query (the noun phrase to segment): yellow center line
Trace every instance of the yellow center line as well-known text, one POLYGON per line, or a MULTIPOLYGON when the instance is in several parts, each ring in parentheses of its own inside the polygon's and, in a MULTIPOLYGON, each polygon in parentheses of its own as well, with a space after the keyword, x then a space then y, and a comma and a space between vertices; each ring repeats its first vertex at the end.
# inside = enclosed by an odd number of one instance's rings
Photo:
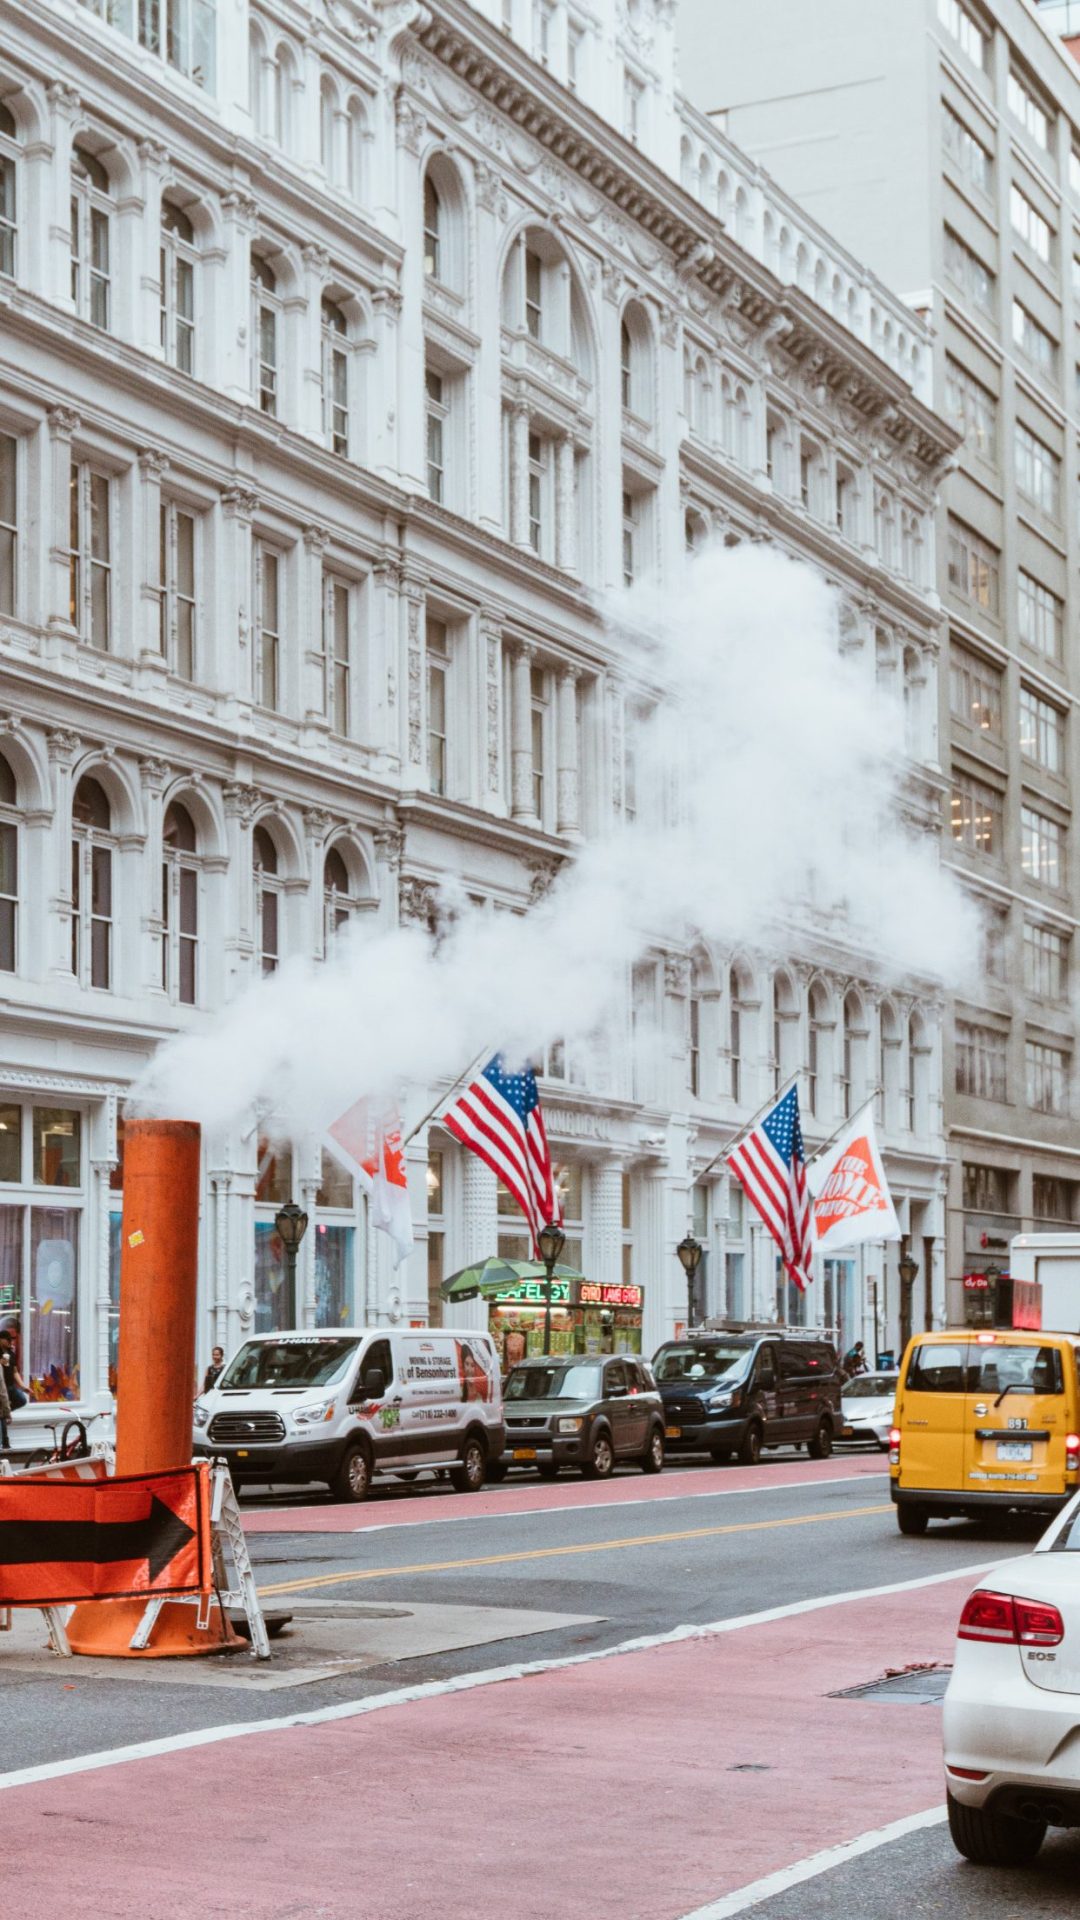
POLYGON ((554 1557, 606 1552, 748 1532, 824 1523, 891 1513, 891 1503, 837 1512, 737 1523, 606 1541, 557 1546, 465 1559, 381 1567, 373 1569, 342 1572, 276 1583, 259 1588, 260 1596, 265 1597, 340 1584, 401 1576, 465 1570, 554 1557))

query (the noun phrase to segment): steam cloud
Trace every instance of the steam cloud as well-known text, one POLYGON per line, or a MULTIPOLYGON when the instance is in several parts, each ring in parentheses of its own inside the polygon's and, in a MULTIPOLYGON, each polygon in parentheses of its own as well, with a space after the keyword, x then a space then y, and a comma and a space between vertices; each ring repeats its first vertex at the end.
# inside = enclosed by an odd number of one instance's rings
POLYGON ((686 585, 661 597, 640 588, 610 611, 631 665, 666 694, 637 745, 637 821, 589 842, 527 917, 463 910, 436 949, 422 930, 356 931, 325 964, 294 961, 249 988, 201 1034, 174 1039, 159 1051, 133 1092, 134 1110, 194 1118, 215 1129, 246 1119, 256 1103, 318 1133, 361 1095, 389 1100, 458 1076, 483 1049, 523 1058, 558 1038, 584 1041, 616 1023, 625 1048, 628 969, 652 945, 676 946, 700 935, 723 952, 749 946, 780 958, 822 939, 850 954, 851 969, 890 984, 912 974, 957 986, 974 971, 978 927, 974 909, 940 864, 937 840, 904 820, 901 714, 873 688, 873 663, 839 653, 836 598, 816 573, 764 547, 709 548, 692 563, 686 585))

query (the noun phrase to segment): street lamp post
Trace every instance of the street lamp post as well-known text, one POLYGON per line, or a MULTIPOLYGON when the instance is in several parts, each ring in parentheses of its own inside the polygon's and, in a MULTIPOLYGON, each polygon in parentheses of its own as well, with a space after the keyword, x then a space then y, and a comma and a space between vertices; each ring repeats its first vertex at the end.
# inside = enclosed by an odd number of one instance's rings
POLYGON ((553 1272, 565 1245, 566 1235, 556 1221, 549 1221, 540 1228, 537 1238, 541 1259, 546 1269, 546 1289, 543 1352, 548 1355, 550 1349, 553 1272))
POLYGON ((704 1251, 702 1244, 688 1231, 675 1250, 686 1275, 687 1283, 688 1329, 694 1324, 696 1299, 695 1284, 696 1276, 704 1251))
POLYGON ((296 1287, 296 1268, 298 1251, 308 1225, 308 1215, 291 1199, 281 1207, 275 1216, 275 1227, 285 1252, 288 1289, 293 1325, 297 1318, 296 1287))
POLYGON ((901 1352, 905 1352, 912 1333, 912 1294, 914 1283, 919 1271, 919 1266, 912 1256, 905 1237, 898 1265, 898 1269, 901 1286, 901 1310, 900 1319, 901 1341, 901 1352))

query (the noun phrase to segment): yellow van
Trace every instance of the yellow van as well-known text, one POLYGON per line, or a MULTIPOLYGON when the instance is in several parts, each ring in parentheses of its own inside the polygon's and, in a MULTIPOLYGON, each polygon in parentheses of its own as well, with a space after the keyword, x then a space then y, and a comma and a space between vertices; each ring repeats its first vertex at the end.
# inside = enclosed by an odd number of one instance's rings
POLYGON ((891 1494, 902 1534, 923 1534, 931 1517, 976 1516, 989 1509, 1006 1508, 1054 1513, 1080 1485, 1080 1336, 1038 1331, 962 1329, 917 1335, 909 1342, 901 1369, 890 1441, 891 1494))

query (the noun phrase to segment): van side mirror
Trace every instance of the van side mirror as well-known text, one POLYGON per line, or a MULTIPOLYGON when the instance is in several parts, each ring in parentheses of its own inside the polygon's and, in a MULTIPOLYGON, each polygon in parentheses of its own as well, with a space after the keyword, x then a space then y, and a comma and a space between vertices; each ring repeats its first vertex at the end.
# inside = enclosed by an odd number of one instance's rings
POLYGON ((365 1397, 374 1400, 379 1400, 384 1397, 386 1389, 386 1382, 382 1370, 378 1368, 371 1368, 364 1373, 364 1389, 365 1397))

